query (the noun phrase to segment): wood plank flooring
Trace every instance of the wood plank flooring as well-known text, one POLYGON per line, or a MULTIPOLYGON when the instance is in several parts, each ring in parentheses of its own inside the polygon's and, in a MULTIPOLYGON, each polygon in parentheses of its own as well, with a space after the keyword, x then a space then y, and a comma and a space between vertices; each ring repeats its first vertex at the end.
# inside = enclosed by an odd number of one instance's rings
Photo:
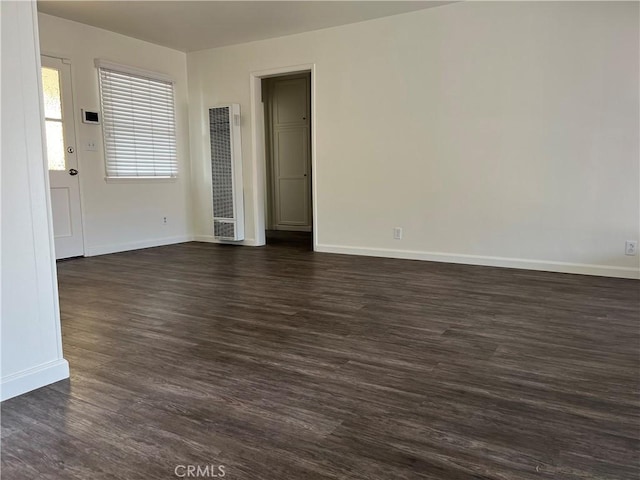
POLYGON ((481 267, 312 253, 302 234, 290 240, 280 234, 268 247, 256 248, 189 243, 58 263, 65 358, 70 361, 72 378, 2 403, 2 479, 172 479, 177 465, 224 466, 226 480, 413 479, 452 480, 481 479, 636 479, 640 477, 640 285, 638 281, 481 267))

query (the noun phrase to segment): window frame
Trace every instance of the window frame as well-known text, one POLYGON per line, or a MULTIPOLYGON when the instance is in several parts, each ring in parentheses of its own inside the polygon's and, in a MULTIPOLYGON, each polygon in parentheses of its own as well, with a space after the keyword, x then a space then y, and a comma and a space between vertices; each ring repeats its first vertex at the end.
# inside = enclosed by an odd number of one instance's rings
POLYGON ((174 182, 178 179, 179 173, 178 140, 177 114, 176 101, 175 82, 173 78, 168 75, 138 68, 115 63, 101 59, 95 59, 94 63, 97 71, 98 79, 98 90, 100 105, 101 117, 100 126, 102 131, 104 162, 105 182, 110 183, 142 183, 151 182, 155 183, 174 182), (172 101, 174 148, 174 175, 126 176, 110 175, 108 165, 107 140, 106 138, 107 130, 104 112, 102 74, 102 69, 123 75, 163 82, 170 84, 172 92, 172 101))

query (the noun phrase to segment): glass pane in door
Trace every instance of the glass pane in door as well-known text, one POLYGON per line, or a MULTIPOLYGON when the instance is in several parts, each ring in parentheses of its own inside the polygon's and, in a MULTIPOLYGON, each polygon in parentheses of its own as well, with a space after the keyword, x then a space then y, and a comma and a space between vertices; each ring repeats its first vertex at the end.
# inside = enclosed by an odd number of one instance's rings
POLYGON ((62 122, 49 120, 45 120, 46 128, 47 154, 49 170, 66 170, 65 157, 65 153, 62 122))
POLYGON ((42 67, 42 76, 44 96, 45 118, 52 119, 62 120, 61 96, 60 89, 60 84, 59 71, 52 68, 42 67))
POLYGON ((51 68, 43 67, 42 71, 46 132, 47 150, 48 166, 49 170, 66 170, 65 157, 64 136, 62 118, 62 105, 59 70, 51 68))

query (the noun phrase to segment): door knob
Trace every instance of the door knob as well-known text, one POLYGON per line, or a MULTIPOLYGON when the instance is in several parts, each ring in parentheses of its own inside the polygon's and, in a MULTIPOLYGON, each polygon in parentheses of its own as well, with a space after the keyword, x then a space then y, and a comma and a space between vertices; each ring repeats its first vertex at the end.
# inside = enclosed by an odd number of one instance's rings
POLYGON ((67 148, 67 152, 70 154, 74 153, 74 148, 70 146, 68 147, 67 148))
POLYGON ((72 176, 74 176, 78 174, 78 170, 72 168, 70 169, 69 170, 69 174, 72 176))

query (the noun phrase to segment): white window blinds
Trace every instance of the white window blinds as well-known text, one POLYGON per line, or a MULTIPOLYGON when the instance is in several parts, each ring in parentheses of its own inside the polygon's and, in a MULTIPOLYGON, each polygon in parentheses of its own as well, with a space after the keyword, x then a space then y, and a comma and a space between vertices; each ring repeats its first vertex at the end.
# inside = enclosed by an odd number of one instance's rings
POLYGON ((126 67, 119 68, 96 60, 98 65, 107 176, 119 178, 128 177, 177 177, 176 137, 175 132, 174 89, 171 80, 148 75, 126 67))

